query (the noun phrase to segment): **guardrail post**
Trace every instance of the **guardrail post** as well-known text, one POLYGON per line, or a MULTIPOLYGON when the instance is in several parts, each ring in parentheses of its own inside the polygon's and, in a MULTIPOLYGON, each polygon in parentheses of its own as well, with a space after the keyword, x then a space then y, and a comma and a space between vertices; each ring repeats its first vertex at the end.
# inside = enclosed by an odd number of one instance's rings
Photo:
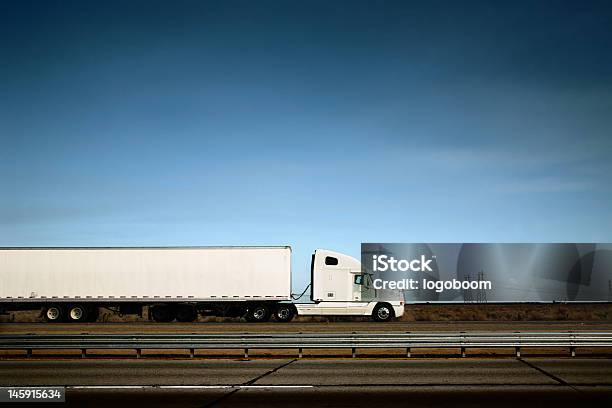
POLYGON ((461 357, 466 357, 465 337, 465 332, 460 332, 461 336, 461 348, 460 346, 461 357))
MULTIPOLYGON (((411 347, 409 346, 407 347, 406 348, 406 356, 407 358, 411 358, 411 347)), ((411 333, 409 331, 405 333, 408 335, 411 333)))
POLYGON ((248 347, 246 347, 247 343, 247 340, 246 336, 248 336, 248 332, 243 332, 241 337, 243 345, 245 346, 244 348, 244 358, 247 359, 249 358, 248 351, 248 347))
POLYGON ((194 348, 190 348, 190 358, 194 358, 195 351, 194 348))
MULTIPOLYGON (((298 358, 302 358, 303 356, 303 351, 302 347, 298 347, 298 358)), ((301 331, 297 334, 299 334, 299 338, 301 339, 302 332, 301 331)))
MULTIPOLYGON (((352 358, 355 358, 356 356, 356 347, 353 346, 351 349, 352 353, 352 358)), ((356 332, 353 331, 352 333, 353 345, 355 344, 356 340, 355 336, 356 332)))
POLYGON ((516 345, 515 348, 515 354, 517 358, 520 358, 521 356, 521 348, 520 344, 522 344, 521 332, 519 331, 515 331, 514 333, 516 336, 516 340, 519 345, 516 345))
POLYGON ((28 358, 32 357, 32 349, 28 349, 26 350, 27 356, 28 358))
POLYGON ((575 357, 576 355, 576 348, 575 346, 571 346, 570 349, 571 357, 575 357))
POLYGON ((139 348, 136 349, 137 357, 137 358, 141 358, 142 354, 142 350, 139 348))
POLYGON ((83 348, 81 350, 81 358, 86 358, 86 350, 87 349, 83 348))

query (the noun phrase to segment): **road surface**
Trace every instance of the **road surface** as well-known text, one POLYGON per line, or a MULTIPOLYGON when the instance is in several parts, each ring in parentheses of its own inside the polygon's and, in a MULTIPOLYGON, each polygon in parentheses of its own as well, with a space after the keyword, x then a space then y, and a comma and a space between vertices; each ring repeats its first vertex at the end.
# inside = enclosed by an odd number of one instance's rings
POLYGON ((509 407, 578 406, 598 406, 612 400, 612 358, 591 358, 457 359, 369 359, 323 360, 319 359, 215 360, 0 360, 0 386, 33 385, 59 385, 70 386, 67 391, 67 406, 140 406, 155 407, 168 405, 191 407, 224 406, 295 406, 302 407, 325 406, 365 407, 384 406, 448 406, 459 407, 478 406, 509 407))

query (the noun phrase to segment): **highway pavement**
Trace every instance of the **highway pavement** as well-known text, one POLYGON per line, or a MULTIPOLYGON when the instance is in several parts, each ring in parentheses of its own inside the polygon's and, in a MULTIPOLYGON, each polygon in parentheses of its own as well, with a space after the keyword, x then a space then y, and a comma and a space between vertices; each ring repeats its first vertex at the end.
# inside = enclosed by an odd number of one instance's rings
POLYGON ((67 385, 67 405, 95 407, 110 406, 179 406, 196 407, 219 406, 294 406, 305 407, 324 406, 363 407, 390 406, 471 407, 488 405, 502 407, 586 406, 601 406, 612 401, 612 359, 606 358, 469 358, 353 359, 260 359, 254 360, 232 359, 165 359, 118 360, 106 359, 41 359, 0 360, 0 386, 67 385))

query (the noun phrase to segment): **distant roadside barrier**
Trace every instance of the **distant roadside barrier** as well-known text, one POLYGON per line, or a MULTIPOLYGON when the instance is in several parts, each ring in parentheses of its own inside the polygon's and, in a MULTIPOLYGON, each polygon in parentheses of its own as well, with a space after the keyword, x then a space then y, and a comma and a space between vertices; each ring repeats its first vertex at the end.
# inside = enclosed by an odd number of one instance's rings
POLYGON ((612 347, 612 332, 463 332, 441 333, 404 332, 399 333, 265 333, 175 334, 38 334, 0 335, 0 350, 25 350, 28 356, 32 355, 33 350, 56 350, 79 349, 82 357, 87 357, 87 350, 135 350, 137 358, 142 356, 142 350, 182 349, 189 350, 190 357, 194 357, 196 349, 242 349, 246 359, 251 349, 296 349, 298 357, 302 357, 304 349, 350 349, 352 357, 356 357, 357 349, 404 349, 408 358, 414 349, 437 349, 456 348, 460 350, 461 356, 466 357, 466 349, 485 348, 514 348, 517 357, 520 357, 521 349, 526 347, 543 348, 568 348, 571 355, 575 357, 577 348, 589 348, 612 347))

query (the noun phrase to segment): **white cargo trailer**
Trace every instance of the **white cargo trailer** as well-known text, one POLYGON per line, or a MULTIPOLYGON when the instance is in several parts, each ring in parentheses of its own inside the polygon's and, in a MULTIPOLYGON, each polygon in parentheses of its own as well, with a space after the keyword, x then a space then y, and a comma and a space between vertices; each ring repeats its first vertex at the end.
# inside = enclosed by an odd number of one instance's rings
POLYGON ((140 247, 116 248, 0 248, 0 308, 5 311, 41 309, 42 316, 50 322, 65 321, 79 322, 95 320, 101 307, 123 314, 142 314, 143 308, 148 305, 149 318, 158 321, 194 321, 198 314, 237 317, 244 317, 250 321, 266 321, 274 314, 276 321, 290 321, 296 313, 303 315, 371 315, 377 320, 386 320, 403 313, 403 302, 379 302, 361 271, 360 263, 353 258, 329 251, 316 250, 312 262, 312 303, 299 305, 291 303, 291 248, 287 246, 264 247, 140 247))

